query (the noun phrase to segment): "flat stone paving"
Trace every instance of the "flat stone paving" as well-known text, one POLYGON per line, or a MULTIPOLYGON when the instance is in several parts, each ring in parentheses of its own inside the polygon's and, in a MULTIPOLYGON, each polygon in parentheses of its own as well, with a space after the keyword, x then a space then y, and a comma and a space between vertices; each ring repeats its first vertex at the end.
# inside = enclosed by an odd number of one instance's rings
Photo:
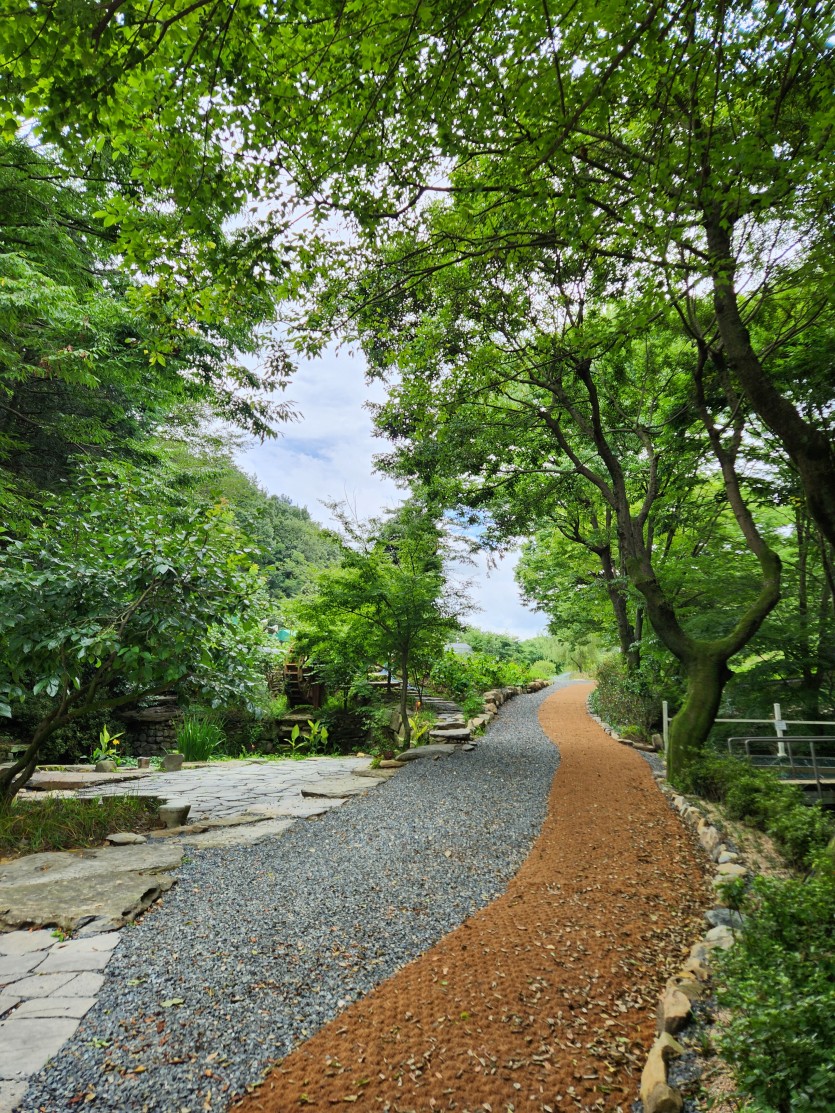
POLYGON ((74 1033, 80 1021, 93 1005, 103 982, 103 971, 120 940, 117 933, 101 934, 74 940, 62 940, 59 935, 47 930, 0 933, 0 1113, 10 1113, 24 1096, 28 1077, 38 1071, 74 1033))
POLYGON ((229 817, 252 812, 256 807, 280 814, 296 814, 281 810, 294 803, 301 805, 301 795, 332 787, 327 783, 339 778, 346 790, 342 797, 369 789, 368 781, 356 785, 352 776, 371 767, 369 758, 337 758, 321 757, 295 761, 265 761, 246 759, 185 768, 177 772, 153 773, 126 785, 122 783, 95 784, 76 793, 80 798, 124 794, 169 798, 180 797, 191 802, 190 821, 229 817))
MULTIPOLYGON (((40 893, 50 892, 50 902, 58 896, 59 882, 67 874, 65 901, 76 905, 75 918, 94 920, 86 930, 108 921, 104 888, 121 908, 130 902, 118 888, 127 873, 143 887, 144 868, 154 869, 156 893, 172 884, 157 871, 172 869, 186 851, 252 842, 281 833, 296 820, 318 815, 388 778, 384 771, 370 775, 370 758, 322 758, 280 762, 244 760, 187 768, 173 773, 154 773, 119 783, 99 777, 76 793, 80 798, 128 794, 188 800, 196 833, 189 834, 186 828, 152 833, 166 845, 129 846, 85 852, 26 856, 0 868, 0 913, 29 873, 34 884, 14 894, 21 910, 18 922, 35 922, 40 908, 43 922, 54 922, 49 904, 39 905, 40 893)), ((28 1078, 40 1070, 71 1036, 96 999, 104 979, 103 971, 120 939, 116 930, 64 940, 59 933, 41 929, 0 932, 0 1113, 13 1113, 24 1096, 28 1078)))

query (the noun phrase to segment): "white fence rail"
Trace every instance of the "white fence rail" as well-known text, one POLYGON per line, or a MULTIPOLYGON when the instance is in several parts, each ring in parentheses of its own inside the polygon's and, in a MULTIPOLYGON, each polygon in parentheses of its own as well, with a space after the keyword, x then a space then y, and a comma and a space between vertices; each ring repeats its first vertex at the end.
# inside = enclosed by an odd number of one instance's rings
MULTIPOLYGON (((785 738, 788 725, 820 725, 829 726, 835 729, 835 723, 831 720, 783 720, 780 703, 773 703, 773 717, 766 719, 729 718, 716 718, 715 723, 746 723, 771 725, 774 729, 777 740, 785 738)), ((662 715, 664 750, 666 755, 669 742, 669 726, 670 718, 668 701, 664 700, 662 704, 662 715)), ((786 756, 785 744, 778 742, 778 755, 782 757, 786 756)))

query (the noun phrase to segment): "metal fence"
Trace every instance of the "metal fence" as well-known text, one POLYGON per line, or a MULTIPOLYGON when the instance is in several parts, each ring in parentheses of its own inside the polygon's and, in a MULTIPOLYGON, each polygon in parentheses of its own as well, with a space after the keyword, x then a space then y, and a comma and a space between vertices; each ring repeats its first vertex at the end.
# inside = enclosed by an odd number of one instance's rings
MULTIPOLYGON (((831 720, 788 720, 783 718, 780 703, 773 703, 773 717, 766 719, 731 718, 716 718, 716 723, 769 725, 774 729, 774 736, 740 735, 727 739, 728 752, 745 757, 753 765, 770 768, 784 780, 815 786, 820 796, 824 785, 831 785, 835 779, 835 736, 802 736, 786 737, 789 726, 829 726, 835 733, 835 723, 831 720)), ((669 745, 669 705, 665 699, 662 704, 663 737, 665 755, 669 745)))

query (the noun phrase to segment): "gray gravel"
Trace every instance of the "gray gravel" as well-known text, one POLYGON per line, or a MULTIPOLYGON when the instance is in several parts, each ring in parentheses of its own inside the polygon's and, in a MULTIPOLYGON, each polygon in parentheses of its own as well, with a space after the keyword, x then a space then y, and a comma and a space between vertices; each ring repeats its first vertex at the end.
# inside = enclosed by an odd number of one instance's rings
POLYGON ((250 847, 198 852, 179 872, 179 884, 137 925, 125 928, 97 1004, 56 1058, 32 1081, 20 1110, 52 1113, 79 1108, 78 1096, 94 1092, 93 1110, 175 1113, 222 1110, 275 1060, 498 895, 526 857, 542 823, 559 753, 539 727, 536 712, 541 702, 567 679, 544 691, 511 699, 503 708, 473 752, 411 763, 389 782, 314 821, 298 821, 284 836, 250 847))

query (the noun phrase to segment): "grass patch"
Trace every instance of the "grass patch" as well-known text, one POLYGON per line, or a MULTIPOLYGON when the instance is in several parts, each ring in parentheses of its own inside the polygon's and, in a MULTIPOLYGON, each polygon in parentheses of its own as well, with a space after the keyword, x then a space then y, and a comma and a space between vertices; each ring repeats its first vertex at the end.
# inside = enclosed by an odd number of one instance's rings
POLYGON ((50 797, 40 800, 14 800, 9 808, 0 808, 0 856, 11 857, 37 852, 76 849, 100 845, 109 834, 119 831, 145 832, 155 826, 160 801, 156 798, 133 796, 114 796, 89 799, 50 797))

